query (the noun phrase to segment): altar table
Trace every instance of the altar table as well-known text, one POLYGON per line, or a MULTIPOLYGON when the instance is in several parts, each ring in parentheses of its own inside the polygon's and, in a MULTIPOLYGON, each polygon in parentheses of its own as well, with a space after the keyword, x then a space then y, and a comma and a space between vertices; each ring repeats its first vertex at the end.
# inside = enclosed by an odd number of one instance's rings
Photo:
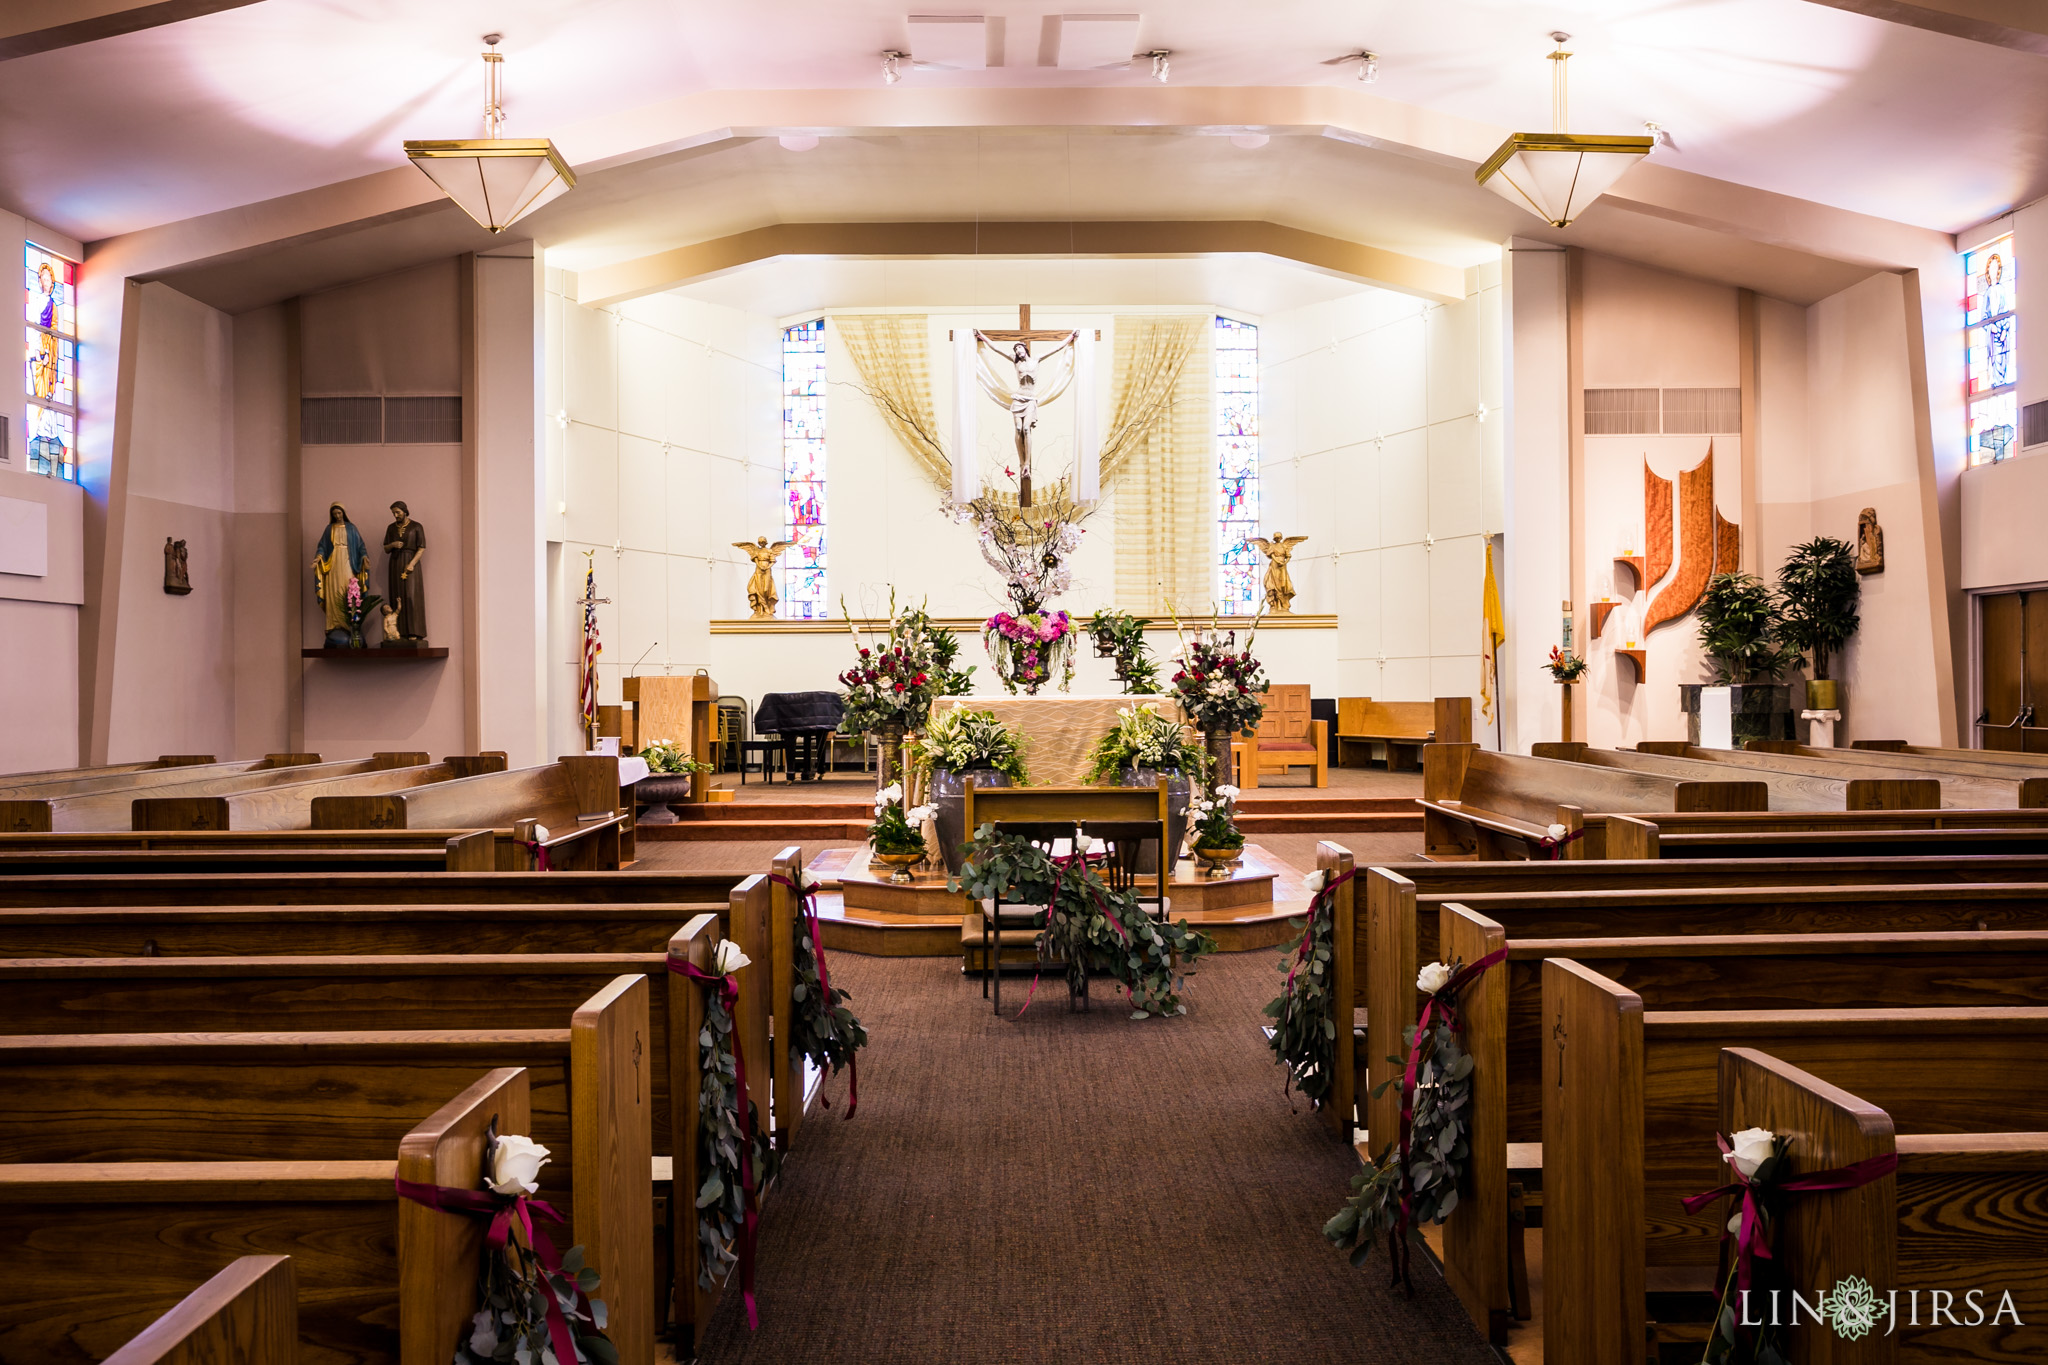
POLYGON ((1022 696, 941 698, 934 703, 935 714, 957 704, 994 713, 998 721, 1028 738, 1024 758, 1032 785, 1075 786, 1086 784, 1091 752, 1103 735, 1115 726, 1119 709, 1150 702, 1165 716, 1178 716, 1178 703, 1170 697, 1154 695, 1083 696, 1058 694, 1033 697, 1022 696))

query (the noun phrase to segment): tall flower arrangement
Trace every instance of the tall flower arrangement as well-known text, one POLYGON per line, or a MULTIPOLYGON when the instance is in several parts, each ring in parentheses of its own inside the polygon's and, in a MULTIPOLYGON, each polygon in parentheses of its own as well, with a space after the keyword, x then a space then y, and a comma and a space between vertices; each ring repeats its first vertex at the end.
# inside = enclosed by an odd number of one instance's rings
POLYGON ((1242 648, 1236 644, 1236 631, 1197 630, 1192 637, 1180 632, 1180 647, 1171 681, 1174 694, 1191 723, 1207 735, 1232 734, 1254 728, 1264 714, 1264 695, 1268 685, 1262 666, 1251 651, 1256 635, 1256 621, 1242 648))
POLYGON ((922 610, 898 615, 893 591, 888 629, 875 635, 871 643, 864 644, 848 613, 847 619, 856 650, 856 662, 837 677, 843 691, 843 732, 849 734, 884 732, 894 727, 906 733, 923 728, 937 692, 931 646, 934 631, 922 610))
POLYGON ((1046 611, 1046 603, 1072 587, 1071 557, 1081 544, 1080 512, 1058 491, 1051 502, 1027 515, 984 497, 967 505, 984 560, 1003 575, 1012 609, 995 613, 984 625, 983 641, 1006 692, 1034 695, 1058 672, 1062 691, 1072 682, 1075 626, 1065 611, 1046 611))

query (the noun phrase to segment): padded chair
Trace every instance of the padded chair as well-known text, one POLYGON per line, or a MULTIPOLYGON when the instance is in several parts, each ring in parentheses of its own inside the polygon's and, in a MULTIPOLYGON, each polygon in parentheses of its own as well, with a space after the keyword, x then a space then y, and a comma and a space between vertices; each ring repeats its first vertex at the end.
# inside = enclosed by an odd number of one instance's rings
MULTIPOLYGON (((1318 788, 1327 786, 1328 722, 1310 718, 1310 686, 1306 684, 1276 684, 1269 686, 1265 700, 1265 710, 1247 750, 1248 776, 1305 767, 1313 769, 1313 785, 1318 788)), ((1255 784, 1246 781, 1238 785, 1249 788, 1255 784)))
MULTIPOLYGON (((1000 896, 981 904, 983 983, 984 998, 989 998, 993 981, 993 1010, 1000 1016, 1001 951, 1004 947, 1035 943, 1047 923, 1048 907, 1016 905, 1006 908, 1000 896)), ((1021 838, 1050 855, 1061 840, 1075 846, 1079 831, 1073 822, 1040 821, 1032 822, 995 822, 996 832, 1021 838)))

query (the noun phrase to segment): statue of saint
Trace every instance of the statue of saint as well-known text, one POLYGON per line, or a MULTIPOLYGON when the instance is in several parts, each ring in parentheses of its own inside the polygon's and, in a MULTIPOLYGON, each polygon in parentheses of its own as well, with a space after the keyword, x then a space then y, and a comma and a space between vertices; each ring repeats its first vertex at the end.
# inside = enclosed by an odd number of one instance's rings
POLYGON ((167 537, 164 551, 165 559, 165 573, 164 592, 175 595, 187 595, 192 591, 189 576, 187 542, 167 537))
POLYGON ((424 554, 424 531, 420 524, 411 519, 406 503, 397 501, 389 505, 393 520, 384 534, 384 546, 387 556, 387 601, 397 608, 397 632, 405 640, 421 642, 426 640, 423 575, 419 567, 424 554))
POLYGON ((382 620, 383 644, 387 646, 401 645, 406 642, 400 637, 398 625, 399 607, 387 602, 380 609, 382 620))
POLYGON ((1295 546, 1307 540, 1306 536, 1276 536, 1270 538, 1260 537, 1248 538, 1248 543, 1255 546, 1267 556, 1268 565, 1263 578, 1265 612, 1272 614, 1291 614, 1291 603, 1296 594, 1288 566, 1295 546))
POLYGON ((319 538, 312 566, 316 576, 316 597, 323 605, 326 639, 329 647, 347 647, 351 632, 346 607, 346 595, 349 579, 353 576, 366 586, 369 575, 369 561, 363 537, 348 519, 345 507, 337 502, 329 507, 330 520, 319 538))
POLYGON ((1884 549, 1883 534, 1874 508, 1864 508, 1859 515, 1855 569, 1860 576, 1884 571, 1884 549))
POLYGON ((773 620, 779 597, 776 591, 773 571, 780 554, 796 542, 792 541, 777 541, 771 545, 764 536, 757 537, 756 543, 733 542, 734 547, 742 550, 755 565, 746 589, 753 620, 773 620))

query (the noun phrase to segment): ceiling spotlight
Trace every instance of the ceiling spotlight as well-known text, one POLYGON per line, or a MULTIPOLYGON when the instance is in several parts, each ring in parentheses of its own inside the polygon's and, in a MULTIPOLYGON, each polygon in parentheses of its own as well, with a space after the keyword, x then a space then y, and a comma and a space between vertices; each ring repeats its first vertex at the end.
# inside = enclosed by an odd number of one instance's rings
POLYGON ((1253 132, 1246 132, 1232 135, 1229 140, 1233 146, 1245 150, 1256 150, 1266 146, 1270 139, 1268 134, 1253 132))
POLYGON ((911 54, 898 50, 885 50, 881 55, 884 84, 893 85, 901 79, 900 63, 911 60, 911 54))
POLYGON ((1361 83, 1375 83, 1379 76, 1379 59, 1377 54, 1368 49, 1362 48, 1351 53, 1335 58, 1325 60, 1322 64, 1336 66, 1356 64, 1356 79, 1361 83))
POLYGON ((1571 54, 1562 48, 1570 35, 1558 31, 1550 35, 1558 47, 1549 57, 1553 65, 1553 130, 1548 133, 1513 133, 1476 172, 1476 181, 1559 228, 1568 226, 1579 214, 1652 150, 1658 139, 1648 135, 1588 135, 1567 133, 1568 111, 1565 65, 1571 54))
POLYGON ((1644 133, 1649 136, 1655 145, 1670 145, 1670 140, 1668 133, 1662 129, 1661 125, 1653 121, 1645 121, 1643 125, 1644 133))
POLYGON ((575 176, 551 141, 545 138, 512 139, 503 137, 502 56, 495 49, 502 35, 485 34, 487 83, 484 138, 434 141, 404 141, 406 156, 434 182, 439 189, 481 225, 495 234, 576 185, 575 176))
POLYGON ((1170 76, 1170 63, 1171 49, 1156 49, 1139 55, 1150 59, 1152 79, 1160 83, 1167 83, 1170 76))
POLYGON ((778 137, 779 145, 785 150, 793 152, 802 152, 815 149, 819 144, 819 139, 816 135, 790 134, 778 137))

